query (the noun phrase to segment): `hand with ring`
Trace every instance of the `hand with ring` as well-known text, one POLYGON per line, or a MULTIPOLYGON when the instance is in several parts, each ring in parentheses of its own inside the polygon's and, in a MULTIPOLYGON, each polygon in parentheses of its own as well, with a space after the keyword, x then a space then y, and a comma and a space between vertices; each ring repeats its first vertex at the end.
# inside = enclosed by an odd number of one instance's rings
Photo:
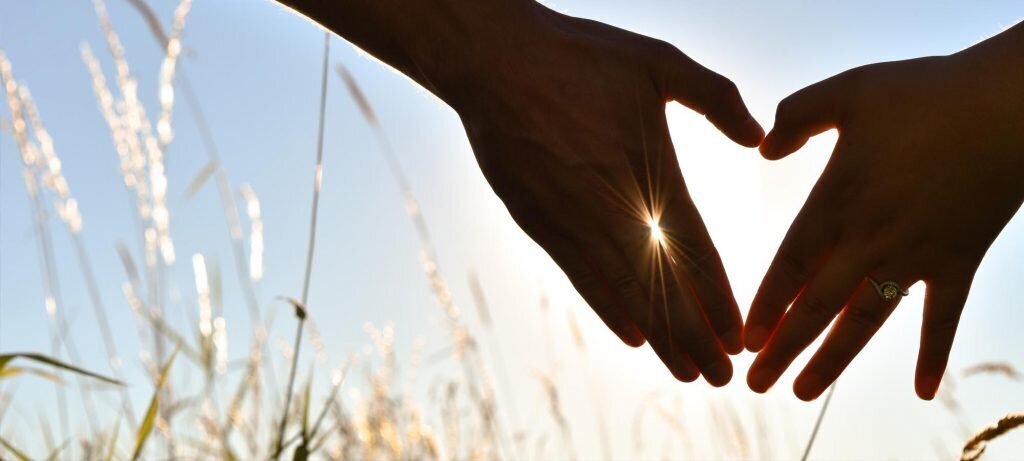
POLYGON ((745 327, 745 346, 759 352, 748 374, 748 386, 757 393, 767 391, 794 360, 835 319, 829 334, 794 383, 794 393, 803 400, 814 400, 833 383, 884 322, 911 285, 923 280, 926 285, 916 380, 916 394, 923 399, 933 399, 943 375, 960 317, 976 270, 989 247, 1024 199, 1024 22, 991 39, 953 55, 876 64, 854 69, 802 89, 779 103, 775 125, 760 148, 765 158, 780 159, 799 149, 812 136, 835 127, 840 135, 828 164, 785 237, 755 297, 745 327))

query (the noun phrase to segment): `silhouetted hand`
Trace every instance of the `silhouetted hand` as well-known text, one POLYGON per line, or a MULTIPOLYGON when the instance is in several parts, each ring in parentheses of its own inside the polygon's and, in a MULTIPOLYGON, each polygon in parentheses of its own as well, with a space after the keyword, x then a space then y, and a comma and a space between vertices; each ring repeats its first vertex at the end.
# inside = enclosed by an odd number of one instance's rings
POLYGON ((757 392, 767 391, 796 357, 839 315, 827 338, 795 381, 794 393, 803 400, 815 399, 835 380, 896 307, 901 296, 886 302, 867 277, 879 282, 892 281, 905 289, 920 280, 927 283, 916 382, 916 393, 923 399, 933 398, 941 380, 972 278, 989 246, 1024 200, 1024 79, 1019 25, 1015 46, 991 43, 953 55, 871 65, 851 70, 801 90, 779 103, 775 125, 760 148, 765 158, 779 159, 799 149, 809 137, 834 127, 840 134, 832 157, 782 243, 758 291, 747 319, 744 342, 749 350, 760 351, 749 372, 748 385, 757 392))
POLYGON ((733 82, 699 65, 669 44, 596 22, 561 15, 532 0, 464 0, 341 2, 282 0, 407 75, 453 107, 462 120, 482 172, 518 224, 548 252, 603 321, 626 343, 637 347, 647 341, 677 378, 692 382, 702 373, 714 386, 727 383, 733 372, 726 352, 741 352, 742 320, 716 250, 687 191, 667 129, 664 110, 666 102, 675 100, 701 113, 735 142, 751 147, 760 144, 764 130, 751 118, 733 82))
POLYGON ((441 93, 460 115, 483 173, 520 227, 547 251, 602 320, 626 343, 638 347, 646 339, 678 380, 692 381, 702 373, 710 384, 724 385, 733 373, 726 352, 741 352, 741 317, 720 258, 687 191, 668 132, 664 110, 666 101, 675 100, 701 113, 733 140, 746 146, 757 146, 764 133, 747 111, 733 82, 700 66, 669 44, 595 22, 560 15, 538 5, 533 17, 537 22, 508 38, 508 46, 489 58, 465 89, 440 86, 441 93), (651 223, 660 225, 662 246, 651 223))

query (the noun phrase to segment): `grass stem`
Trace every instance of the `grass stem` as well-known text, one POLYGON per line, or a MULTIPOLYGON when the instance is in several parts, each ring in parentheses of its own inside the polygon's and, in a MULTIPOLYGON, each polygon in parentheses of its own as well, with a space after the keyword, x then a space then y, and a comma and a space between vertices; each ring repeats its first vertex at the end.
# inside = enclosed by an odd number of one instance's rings
MULTIPOLYGON (((323 144, 326 106, 327 80, 329 57, 330 32, 325 32, 324 39, 319 114, 319 120, 313 195, 310 228, 307 255, 301 301, 303 308, 307 306, 315 244, 318 215, 318 207, 322 182, 323 166, 323 144)), ((283 446, 285 429, 286 429, 300 350, 305 315, 299 317, 297 326, 285 399, 285 403, 281 418, 272 459, 278 459, 283 446)))
POLYGON ((813 446, 827 410, 836 388, 836 383, 834 382, 830 387, 827 395, 824 401, 815 424, 813 428, 801 459, 801 461, 807 461, 810 452, 813 446))

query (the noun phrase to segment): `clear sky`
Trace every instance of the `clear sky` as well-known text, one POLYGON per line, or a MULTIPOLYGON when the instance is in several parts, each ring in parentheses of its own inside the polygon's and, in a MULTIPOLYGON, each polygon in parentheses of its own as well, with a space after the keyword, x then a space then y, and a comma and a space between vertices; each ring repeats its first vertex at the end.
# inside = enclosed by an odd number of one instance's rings
MULTIPOLYGON (((551 372, 559 384, 580 456, 599 456, 589 379, 597 380, 615 454, 660 457, 681 443, 657 416, 643 420, 654 441, 634 452, 636 408, 653 395, 668 408, 683 407, 678 416, 692 432, 698 455, 706 444, 713 409, 730 404, 745 421, 764 416, 772 425, 778 453, 792 457, 802 446, 821 403, 800 403, 790 391, 795 365, 765 397, 751 394, 743 380, 751 355, 739 356, 735 380, 724 389, 674 383, 648 348, 629 350, 608 333, 542 251, 517 229, 479 173, 455 113, 404 78, 335 37, 330 61, 344 63, 361 83, 389 135, 432 232, 443 271, 470 325, 478 326, 466 275, 476 272, 490 303, 507 373, 505 406, 516 405, 520 419, 551 428, 534 371, 551 372), (586 344, 585 356, 578 355, 570 336, 569 315, 578 319, 586 344)), ((261 199, 266 241, 266 274, 257 289, 262 307, 281 307, 272 338, 290 341, 293 321, 275 297, 301 294, 316 135, 322 31, 269 1, 196 1, 185 27, 183 67, 203 104, 232 185, 249 184, 261 199)), ((954 52, 998 32, 1024 18, 1024 4, 1018 1, 952 2, 911 1, 805 2, 560 0, 545 2, 551 7, 663 39, 736 82, 754 115, 768 128, 778 100, 815 81, 861 64, 954 52)), ((420 342, 426 355, 446 347, 442 318, 420 265, 418 239, 373 135, 338 80, 329 81, 322 211, 309 307, 325 339, 330 367, 369 343, 364 324, 394 324, 400 361, 420 342)), ((18 78, 31 88, 84 218, 83 239, 94 265, 136 397, 142 403, 150 390, 134 352, 142 347, 120 287, 126 278, 115 249, 119 242, 137 249, 139 238, 131 205, 118 172, 117 158, 78 48, 90 43, 111 79, 113 70, 90 1, 0 1, 0 42, 18 78)), ((741 306, 747 306, 774 251, 826 161, 835 135, 822 135, 793 157, 772 164, 728 141, 699 117, 679 107, 668 108, 670 125, 688 184, 722 255, 741 306)), ((918 285, 842 377, 814 452, 814 458, 937 458, 937 445, 954 451, 963 439, 957 419, 939 403, 918 401, 912 388, 924 287, 918 285)), ((195 309, 191 254, 200 253, 221 267, 231 358, 245 356, 247 315, 236 280, 221 206, 212 183, 187 200, 185 190, 207 160, 190 113, 179 103, 174 120, 177 135, 166 155, 172 233, 179 259, 170 273, 182 301, 169 308, 173 323, 183 325, 195 309)), ((50 351, 38 253, 16 145, 5 130, 0 135, 0 349, 50 351)), ((950 362, 954 374, 979 361, 1008 361, 1024 369, 1024 296, 1018 291, 1024 270, 1024 221, 1018 215, 992 247, 977 275, 950 362)), ((65 311, 84 366, 100 371, 110 370, 67 232, 52 220, 65 311)), ((161 51, 138 14, 124 0, 109 0, 112 20, 125 45, 145 105, 155 115, 161 51)), ((991 375, 958 380, 956 392, 971 431, 1024 406, 1024 384, 991 375)), ((20 386, 18 410, 4 421, 3 433, 38 409, 53 412, 51 385, 33 381, 20 386)), ((1017 433, 991 447, 992 460, 1024 451, 1024 435, 1017 433)), ((166 25, 177 1, 151 0, 166 25)), ((11 118, 5 103, 0 118, 11 118)), ((553 446, 545 455, 562 456, 553 446)))

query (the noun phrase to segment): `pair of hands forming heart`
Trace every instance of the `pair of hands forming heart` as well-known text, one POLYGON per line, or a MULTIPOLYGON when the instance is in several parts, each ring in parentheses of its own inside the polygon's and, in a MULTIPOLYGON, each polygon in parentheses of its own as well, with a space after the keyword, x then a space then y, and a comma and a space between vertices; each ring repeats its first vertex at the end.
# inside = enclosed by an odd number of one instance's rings
POLYGON ((562 15, 530 0, 340 1, 288 0, 284 1, 409 76, 452 106, 461 118, 482 171, 519 226, 547 251, 606 325, 628 345, 649 344, 676 378, 691 382, 701 375, 714 386, 726 385, 733 373, 728 355, 747 349, 759 352, 747 378, 750 388, 763 393, 807 346, 836 318, 828 337, 795 382, 794 391, 802 399, 814 399, 836 379, 900 301, 881 298, 869 280, 893 281, 904 288, 923 280, 927 285, 917 378, 917 395, 930 400, 937 390, 974 273, 990 244, 1024 199, 1024 24, 955 55, 870 65, 845 72, 797 92, 780 102, 773 129, 765 136, 731 81, 699 65, 670 44, 596 22, 562 15), (664 105, 673 100, 702 114, 729 138, 774 160, 795 152, 813 135, 835 127, 840 133, 833 155, 782 244, 757 293, 745 326, 717 251, 687 191, 667 129, 664 105))

